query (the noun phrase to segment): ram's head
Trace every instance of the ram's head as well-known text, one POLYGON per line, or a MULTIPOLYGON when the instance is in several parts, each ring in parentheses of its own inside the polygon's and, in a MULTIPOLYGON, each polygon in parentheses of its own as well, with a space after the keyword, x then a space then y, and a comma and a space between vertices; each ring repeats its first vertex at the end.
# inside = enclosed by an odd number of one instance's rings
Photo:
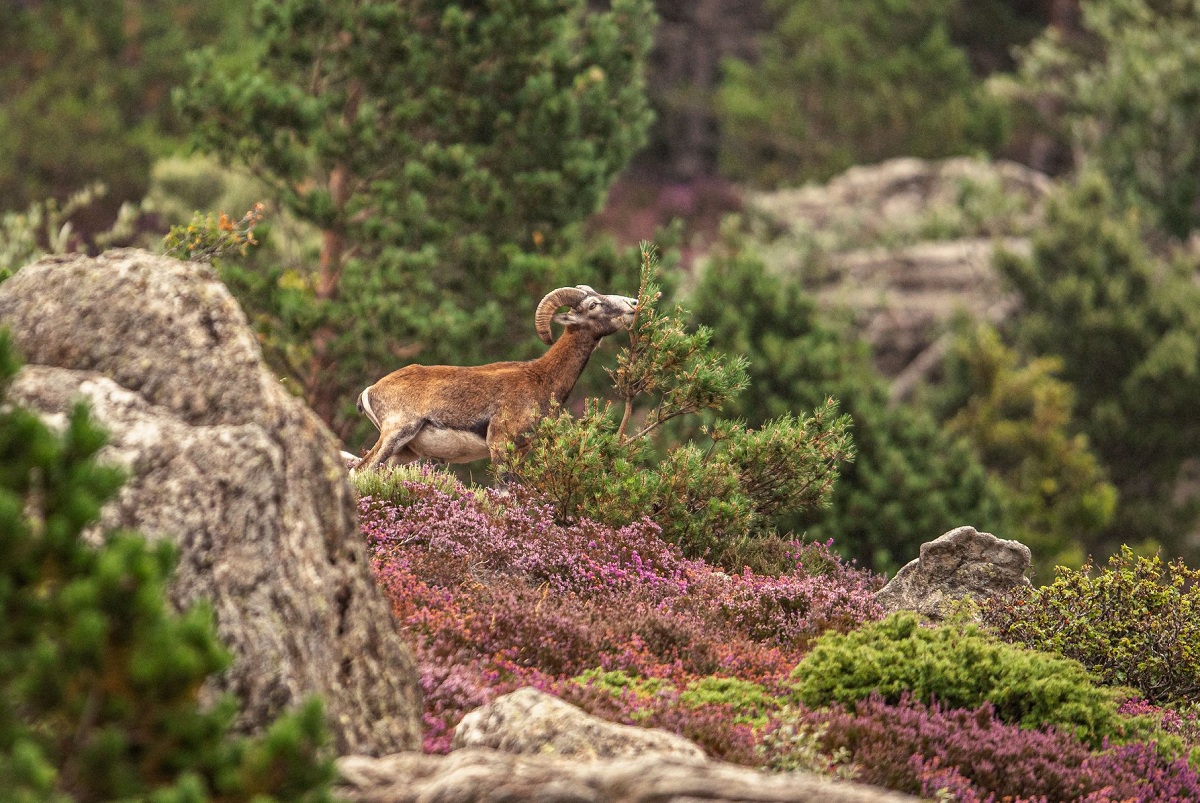
POLYGON ((563 287, 548 293, 539 303, 535 316, 535 324, 538 335, 547 344, 554 342, 550 326, 551 321, 561 324, 569 330, 585 330, 597 338, 606 336, 632 324, 637 305, 637 299, 618 295, 604 295, 585 285, 573 287, 563 287), (571 307, 569 311, 555 314, 563 306, 571 307))

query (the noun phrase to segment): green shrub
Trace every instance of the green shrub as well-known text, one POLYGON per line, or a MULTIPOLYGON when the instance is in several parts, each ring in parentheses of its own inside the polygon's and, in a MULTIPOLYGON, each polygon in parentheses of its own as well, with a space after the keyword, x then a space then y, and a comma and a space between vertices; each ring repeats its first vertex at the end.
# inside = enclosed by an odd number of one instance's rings
POLYGON ((196 212, 189 224, 172 226, 163 241, 164 253, 169 256, 185 260, 208 263, 217 262, 225 257, 238 255, 245 257, 252 246, 257 246, 259 242, 255 235, 255 229, 263 219, 265 205, 259 201, 237 221, 232 220, 224 211, 216 215, 196 212))
POLYGON ((749 359, 747 389, 727 402, 720 414, 757 426, 769 418, 816 407, 830 397, 838 399, 838 410, 851 418, 856 458, 842 469, 828 505, 796 510, 776 523, 818 542, 833 538, 839 550, 878 571, 893 571, 916 556, 921 543, 966 521, 993 532, 1005 532, 1000 501, 987 473, 965 441, 944 431, 929 412, 912 405, 890 403, 886 381, 874 370, 864 341, 832 326, 800 284, 768 270, 745 241, 731 234, 711 255, 688 302, 696 323, 711 330, 713 348, 749 359))
POLYGON ((623 670, 606 671, 598 668, 584 672, 572 679, 573 683, 602 690, 616 696, 628 693, 635 699, 626 703, 631 707, 631 717, 636 720, 649 716, 652 702, 661 697, 692 709, 710 705, 728 706, 733 715, 733 722, 762 727, 768 720, 768 715, 783 708, 784 701, 770 693, 760 684, 731 677, 708 676, 692 680, 682 692, 670 681, 654 677, 644 678, 633 675, 623 670))
POLYGON ((1045 583, 1057 565, 1081 566, 1088 547, 1094 545, 1113 515, 1118 496, 1073 416, 1074 388, 1059 378, 1063 361, 1054 357, 1025 357, 1003 343, 998 332, 986 324, 961 330, 946 359, 939 407, 946 430, 967 438, 994 479, 1004 487, 1009 526, 1005 536, 1019 541, 1032 549, 1036 578, 1045 583))
MULTIPOLYGON (((442 469, 434 468, 428 464, 415 463, 399 465, 390 465, 356 470, 350 475, 351 483, 360 497, 370 497, 399 508, 405 507, 418 501, 418 495, 413 490, 413 482, 421 489, 433 489, 454 497, 460 496, 468 490, 454 475, 442 469)), ((484 500, 483 488, 473 492, 479 502, 484 500)))
POLYGON ((787 413, 752 431, 737 421, 719 421, 699 429, 698 442, 658 443, 651 436, 662 436, 664 425, 681 417, 718 408, 747 384, 744 360, 716 354, 708 348, 709 333, 704 327, 688 332, 682 309, 665 315, 654 307, 659 295, 652 281, 656 269, 651 249, 645 247, 637 317, 630 328, 630 344, 610 373, 623 407, 591 402, 578 420, 555 408, 533 430, 526 447, 513 447, 495 469, 519 490, 551 505, 560 522, 584 516, 618 526, 649 516, 662 528, 664 537, 680 546, 688 557, 720 556, 727 545, 744 538, 771 535, 774 521, 786 512, 824 505, 842 463, 853 455, 846 417, 838 415, 835 401, 828 399, 809 416, 787 413))
POLYGON ((1109 560, 1107 568, 1099 571, 1090 562, 1078 571, 1060 567, 1054 582, 1011 601, 991 607, 986 618, 1004 640, 1036 649, 1051 651, 1080 662, 1105 683, 1131 686, 1154 703, 1185 703, 1200 695, 1200 571, 1189 569, 1180 561, 1164 564, 1159 556, 1138 557, 1126 546, 1109 560))
POLYGON ((885 702, 898 703, 906 692, 914 699, 927 704, 935 700, 947 708, 974 708, 989 701, 1002 721, 1028 728, 1059 726, 1095 746, 1105 738, 1128 736, 1129 721, 1118 715, 1119 692, 1097 685, 1079 662, 1047 653, 1029 651, 992 639, 976 626, 924 628, 913 613, 899 613, 848 634, 827 633, 793 672, 798 698, 809 707, 836 704, 849 708, 876 692, 885 702))
POLYGON ((729 705, 735 712, 734 721, 760 727, 767 723, 768 715, 781 707, 781 701, 759 684, 737 678, 710 676, 691 682, 679 698, 682 704, 692 707, 712 704, 729 705))
POLYGON ((598 668, 583 672, 571 680, 580 685, 590 685, 615 695, 627 691, 633 693, 636 697, 648 699, 660 693, 675 691, 675 686, 670 681, 660 678, 644 678, 633 675, 623 670, 606 671, 598 668))
MULTIPOLYGON (((326 801, 333 768, 322 750, 326 737, 318 701, 276 721, 264 737, 249 740, 229 734, 237 708, 230 696, 202 707, 198 692, 208 676, 226 667, 229 659, 216 637, 211 611, 202 605, 174 615, 165 601, 165 585, 175 557, 171 543, 149 544, 132 533, 110 533, 97 548, 80 538, 121 483, 120 472, 98 465, 93 458, 105 440, 82 406, 74 410, 63 434, 54 434, 32 412, 0 406, 0 799, 69 801, 130 800, 181 801, 326 801)), ((16 369, 6 333, 0 331, 0 401, 16 369)))

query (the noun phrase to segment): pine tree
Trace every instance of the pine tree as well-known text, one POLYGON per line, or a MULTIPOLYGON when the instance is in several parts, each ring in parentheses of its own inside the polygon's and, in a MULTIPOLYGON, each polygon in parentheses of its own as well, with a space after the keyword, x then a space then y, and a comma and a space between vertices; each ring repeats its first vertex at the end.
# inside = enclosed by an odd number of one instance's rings
POLYGON ((721 411, 755 425, 769 418, 815 407, 831 396, 850 419, 856 454, 854 462, 845 467, 826 507, 809 509, 778 523, 815 539, 833 538, 838 548, 878 571, 891 571, 916 556, 920 545, 963 523, 1002 531, 1001 503, 984 470, 965 442, 943 431, 927 411, 889 404, 886 382, 873 371, 865 345, 824 322, 813 301, 798 284, 768 273, 762 262, 744 250, 745 245, 733 240, 714 252, 688 301, 697 323, 711 328, 713 348, 748 358, 749 388, 721 411))
POLYGON ((1061 379, 1062 359, 1055 357, 1022 358, 1016 350, 1005 345, 996 329, 981 325, 958 334, 944 364, 945 379, 939 384, 937 407, 947 429, 968 439, 991 474, 1005 487, 1009 528, 1005 536, 1019 541, 1032 549, 1035 578, 1052 579, 1055 566, 1078 567, 1095 550, 1114 513, 1118 496, 1074 417, 1075 388, 1061 379))
POLYGON ((337 425, 362 387, 402 360, 466 362, 513 354, 530 341, 532 309, 543 292, 564 277, 555 259, 571 242, 572 227, 599 206, 612 179, 644 140, 649 121, 642 74, 654 20, 649 0, 615 0, 608 12, 590 13, 584 0, 522 0, 516 3, 395 2, 391 0, 261 0, 255 4, 250 30, 259 47, 250 65, 235 72, 222 70, 211 57, 198 60, 192 82, 178 97, 200 147, 245 166, 272 187, 278 202, 322 233, 314 271, 299 279, 304 293, 290 295, 292 309, 270 311, 283 319, 289 344, 299 352, 305 395, 318 414, 337 425))
POLYGON ((1200 396, 1200 291, 1191 279, 1192 266, 1157 259, 1142 241, 1140 216, 1118 203, 1106 179, 1090 173, 1052 198, 1029 259, 1003 254, 997 264, 1022 297, 1024 311, 1015 330, 1018 345, 1033 354, 1054 356, 1062 361, 1062 378, 1073 385, 1077 396, 1075 416, 1120 493, 1120 505, 1103 547, 1108 551, 1121 544, 1153 540, 1178 552, 1184 532, 1195 518, 1195 510, 1177 505, 1174 496, 1183 463, 1200 455, 1200 409, 1194 401, 1200 396))
POLYGON ((0 113, 0 210, 20 210, 51 197, 64 202, 70 194, 101 181, 109 190, 102 202, 86 210, 94 219, 83 221, 86 234, 110 224, 121 202, 140 200, 149 183, 152 161, 177 134, 170 104, 170 90, 186 75, 180 53, 201 44, 238 42, 238 14, 231 2, 190 3, 179 0, 57 0, 6 4, 0 29, 0 97, 5 98, 0 113))
MULTIPOLYGON (((0 404, 0 798, 9 801, 102 801, 106 800, 203 801, 328 801, 333 765, 321 751, 325 738, 320 706, 315 700, 296 713, 279 719, 263 737, 253 739, 230 736, 235 704, 228 696, 210 708, 199 705, 198 692, 206 677, 226 666, 229 657, 216 638, 211 611, 202 605, 173 615, 164 597, 175 551, 167 541, 152 545, 133 533, 108 533, 99 547, 90 546, 81 535, 96 522, 101 505, 121 486, 121 473, 95 462, 105 438, 80 405, 61 434, 52 431, 33 413, 0 404)), ((7 333, 0 329, 0 403, 17 369, 7 333)))
POLYGON ((1081 4, 1083 35, 1065 38, 1051 28, 1022 53, 1018 89, 1041 112, 1051 112, 1044 120, 1083 157, 1081 168, 1103 172, 1123 202, 1139 206, 1155 224, 1181 239, 1200 224, 1200 148, 1195 133, 1200 124, 1200 4, 1194 0, 1090 0, 1081 4))

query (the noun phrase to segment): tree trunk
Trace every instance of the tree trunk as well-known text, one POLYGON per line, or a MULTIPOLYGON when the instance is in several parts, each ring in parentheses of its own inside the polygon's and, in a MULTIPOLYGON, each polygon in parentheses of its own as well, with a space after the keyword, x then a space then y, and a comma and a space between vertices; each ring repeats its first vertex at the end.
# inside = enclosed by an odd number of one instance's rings
MULTIPOLYGON (((328 189, 335 213, 333 224, 323 230, 315 296, 318 304, 328 310, 337 299, 340 279, 347 252, 345 224, 346 208, 352 194, 351 169, 345 161, 338 161, 331 170, 328 179, 328 189)), ((313 333, 312 354, 305 384, 305 397, 310 406, 326 424, 337 431, 335 419, 339 403, 340 387, 333 374, 335 366, 330 346, 336 334, 333 325, 327 320, 313 333)), ((348 128, 357 114, 362 87, 355 82, 349 87, 343 119, 348 128)))

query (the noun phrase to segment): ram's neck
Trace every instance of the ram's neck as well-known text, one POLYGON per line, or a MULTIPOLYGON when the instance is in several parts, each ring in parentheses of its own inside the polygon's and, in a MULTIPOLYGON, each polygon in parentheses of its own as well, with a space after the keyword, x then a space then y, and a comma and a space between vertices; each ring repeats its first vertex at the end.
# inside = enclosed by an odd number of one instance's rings
POLYGON ((544 355, 531 364, 554 400, 560 404, 564 403, 577 381, 599 341, 589 334, 567 330, 551 347, 544 355))

